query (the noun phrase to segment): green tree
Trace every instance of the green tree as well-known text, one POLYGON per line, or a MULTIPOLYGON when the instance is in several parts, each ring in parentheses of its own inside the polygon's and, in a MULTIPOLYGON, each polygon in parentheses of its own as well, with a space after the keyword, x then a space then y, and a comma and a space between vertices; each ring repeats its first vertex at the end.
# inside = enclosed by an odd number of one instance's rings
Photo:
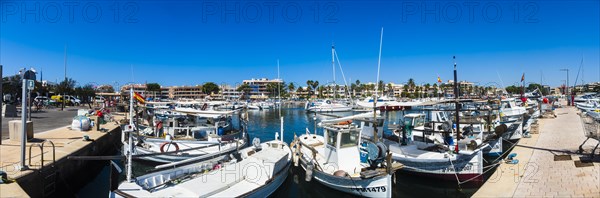
POLYGON ((409 78, 408 82, 407 83, 409 87, 410 90, 414 90, 416 86, 415 87, 415 82, 413 78, 409 78))
POLYGON ((357 87, 355 83, 352 83, 350 86, 350 91, 351 89, 350 93, 351 91, 352 96, 355 96, 355 93, 357 90, 356 91, 357 87))
POLYGON ((241 92, 242 94, 241 99, 246 99, 247 95, 249 95, 250 91, 251 91, 251 87, 247 84, 243 84, 239 86, 236 91, 241 92))
POLYGON ((312 85, 313 90, 314 90, 318 89, 316 88, 319 87, 319 81, 314 81, 312 85))
MULTIPOLYGON (((303 88, 299 86, 298 88, 297 86, 296 93, 297 94, 299 94, 305 91, 304 90, 303 88)), ((303 95, 297 95, 301 98, 304 98, 303 95)))
POLYGON ((75 88, 74 91, 76 96, 80 99, 82 103, 86 104, 87 103, 90 109, 91 108, 92 108, 91 104, 93 99, 96 95, 96 91, 93 86, 94 85, 88 84, 86 84, 86 85, 82 87, 80 86, 75 88))
POLYGON ((295 88, 294 82, 293 84, 292 82, 288 84, 288 89, 291 93, 292 92, 296 89, 295 88))
POLYGON ((147 91, 151 92, 153 94, 153 98, 157 97, 156 96, 156 93, 161 91, 161 86, 157 83, 149 83, 145 85, 147 86, 146 87, 147 91))
POLYGON ((281 92, 281 94, 282 97, 286 94, 285 89, 286 91, 285 87, 286 87, 285 83, 281 83, 281 86, 280 83, 272 82, 270 83, 268 83, 267 86, 266 85, 270 97, 278 97, 281 92))
POLYGON ((207 82, 203 84, 201 89, 204 94, 208 94, 208 95, 216 93, 218 93, 220 89, 218 85, 212 82, 207 82))
POLYGON ((76 81, 70 78, 66 78, 68 79, 64 80, 58 84, 59 85, 54 88, 56 89, 55 92, 62 95, 63 94, 72 94, 74 90, 76 82, 76 81))
POLYGON ((315 88, 315 90, 319 91, 318 92, 318 98, 323 98, 323 92, 327 89, 322 85, 320 86, 315 88))

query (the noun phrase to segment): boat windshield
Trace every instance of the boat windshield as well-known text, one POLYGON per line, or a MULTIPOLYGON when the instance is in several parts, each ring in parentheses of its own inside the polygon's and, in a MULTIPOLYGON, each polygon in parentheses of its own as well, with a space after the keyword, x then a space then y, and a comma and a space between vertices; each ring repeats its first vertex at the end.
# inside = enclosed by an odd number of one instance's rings
POLYGON ((501 108, 506 109, 511 108, 511 105, 509 101, 502 101, 501 108))
POLYGON ((342 133, 341 136, 340 148, 351 147, 358 145, 358 131, 354 131, 354 130, 347 133, 342 133))
POLYGON ((336 147, 337 139, 337 133, 336 131, 328 130, 327 137, 327 144, 331 146, 336 147))
POLYGON ((413 125, 414 123, 414 127, 417 127, 424 126, 425 121, 425 117, 421 116, 417 117, 412 119, 414 119, 413 125))

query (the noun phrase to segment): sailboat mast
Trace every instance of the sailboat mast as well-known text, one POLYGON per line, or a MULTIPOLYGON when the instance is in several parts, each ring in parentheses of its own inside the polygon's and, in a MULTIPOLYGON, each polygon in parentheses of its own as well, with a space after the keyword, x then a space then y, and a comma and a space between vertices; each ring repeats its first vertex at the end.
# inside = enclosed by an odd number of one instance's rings
POLYGON ((456 129, 456 138, 455 153, 457 153, 459 152, 458 143, 460 131, 459 120, 459 111, 460 107, 459 100, 459 93, 457 77, 457 71, 456 67, 457 65, 455 60, 455 56, 453 56, 454 68, 454 86, 455 104, 455 109, 456 129))
MULTIPOLYGON (((133 150, 132 135, 132 131, 129 131, 128 140, 128 144, 127 163, 127 181, 129 182, 133 181, 131 180, 132 174, 132 154, 133 150)), ((129 114, 130 112, 129 125, 130 129, 133 129, 134 122, 133 121, 133 96, 134 98, 133 89, 133 84, 130 88, 130 102, 129 107, 130 109, 129 114)))
POLYGON ((283 118, 281 112, 281 107, 283 104, 281 100, 281 83, 283 83, 283 82, 280 77, 279 60, 278 58, 277 63, 277 71, 278 77, 277 77, 281 82, 278 83, 278 92, 279 108, 280 126, 280 139, 283 143, 283 118))
POLYGON ((377 96, 378 92, 380 76, 380 63, 381 59, 382 45, 383 30, 383 26, 381 29, 380 41, 379 56, 378 60, 377 77, 377 81, 375 82, 376 84, 376 89, 375 93, 377 96))
POLYGON ((375 95, 373 96, 374 118, 373 122, 374 130, 373 132, 374 136, 374 138, 373 136, 375 142, 378 142, 377 125, 378 124, 377 117, 377 105, 376 107, 377 100, 378 84, 379 80, 380 64, 381 55, 382 49, 382 42, 383 32, 383 28, 382 26, 380 37, 380 44, 378 62, 377 75, 377 79, 375 91, 375 95))
POLYGON ((335 101, 336 97, 336 88, 335 84, 336 86, 335 80, 336 82, 335 67, 335 60, 334 56, 335 52, 335 48, 333 44, 332 45, 332 61, 333 77, 333 97, 335 101))

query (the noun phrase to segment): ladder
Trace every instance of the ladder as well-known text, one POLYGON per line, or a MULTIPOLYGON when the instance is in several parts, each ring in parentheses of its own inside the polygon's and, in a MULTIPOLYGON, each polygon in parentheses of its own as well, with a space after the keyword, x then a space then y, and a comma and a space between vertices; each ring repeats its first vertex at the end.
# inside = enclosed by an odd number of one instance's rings
POLYGON ((31 150, 33 146, 37 146, 41 150, 40 158, 41 156, 40 167, 38 172, 42 178, 42 191, 43 197, 48 197, 52 195, 56 190, 56 183, 58 180, 58 172, 55 166, 55 145, 51 140, 46 140, 43 142, 30 145, 29 150, 29 166, 32 167, 33 165, 31 162, 31 150), (48 142, 52 145, 52 162, 49 167, 44 167, 44 144, 48 142))

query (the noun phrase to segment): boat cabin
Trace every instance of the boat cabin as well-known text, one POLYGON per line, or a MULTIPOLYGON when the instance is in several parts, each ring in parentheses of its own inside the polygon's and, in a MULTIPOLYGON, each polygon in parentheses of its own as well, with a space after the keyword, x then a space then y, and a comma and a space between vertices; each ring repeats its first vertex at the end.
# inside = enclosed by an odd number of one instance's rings
POLYGON ((326 162, 323 167, 324 169, 333 168, 345 171, 351 175, 355 173, 359 173, 361 171, 360 162, 359 143, 361 138, 360 129, 354 125, 328 125, 323 127, 324 129, 324 136, 326 141, 326 145, 324 149, 324 157, 326 162))

